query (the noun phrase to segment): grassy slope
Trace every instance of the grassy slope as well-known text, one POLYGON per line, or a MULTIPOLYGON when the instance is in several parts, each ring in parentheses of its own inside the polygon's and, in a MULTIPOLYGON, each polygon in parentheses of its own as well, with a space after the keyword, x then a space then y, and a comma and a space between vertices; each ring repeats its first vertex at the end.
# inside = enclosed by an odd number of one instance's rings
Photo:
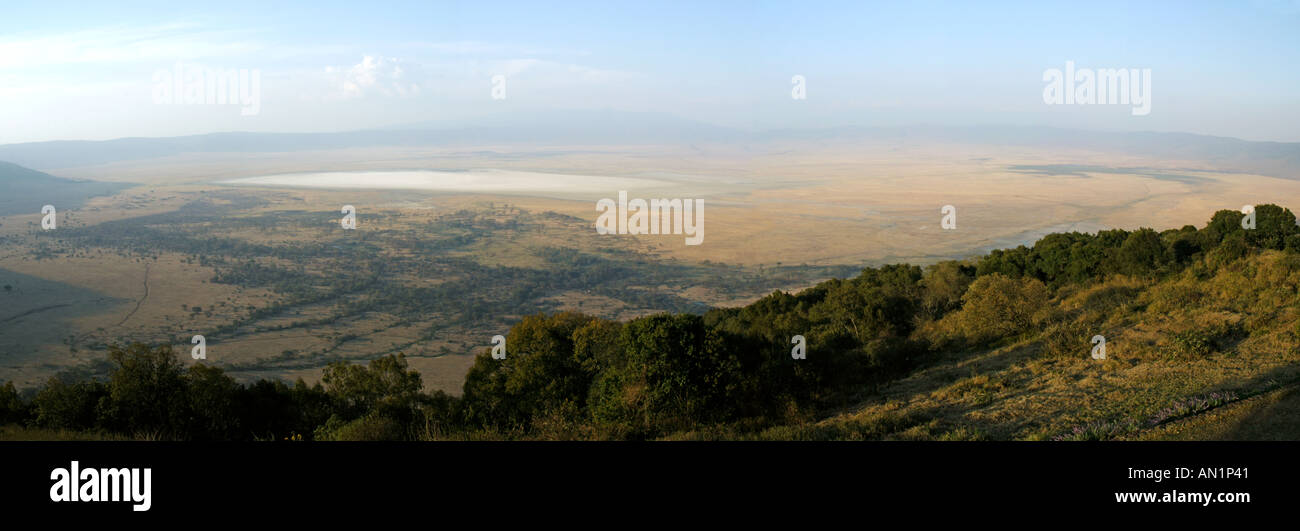
MULTIPOLYGON (((775 428, 760 434, 759 439, 1048 439, 1063 435, 1086 439, 1300 439, 1300 296, 1300 260, 1277 252, 1267 252, 1225 266, 1210 278, 1197 278, 1193 269, 1159 283, 1118 278, 1072 293, 1065 293, 1052 302, 1067 315, 1064 326, 984 350, 945 353, 916 372, 885 387, 860 404, 814 425, 775 428), (1207 350, 1192 350, 1172 339, 1181 334, 1225 328, 1240 330, 1207 350), (1165 409, 1214 393, 1233 393, 1226 403, 1197 407, 1171 416, 1165 409), (1080 336, 1077 350, 1068 355, 1053 354, 1047 346, 1063 328, 1080 336), (1091 360, 1087 340, 1095 332, 1107 336, 1107 360, 1091 360)), ((685 438, 710 438, 735 434, 691 433, 685 438)))

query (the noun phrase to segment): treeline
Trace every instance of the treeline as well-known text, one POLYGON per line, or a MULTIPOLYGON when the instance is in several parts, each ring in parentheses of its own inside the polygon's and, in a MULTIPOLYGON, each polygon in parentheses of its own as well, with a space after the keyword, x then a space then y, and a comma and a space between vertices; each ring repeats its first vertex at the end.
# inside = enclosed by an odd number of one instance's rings
POLYGON ((1031 248, 1023 246, 1008 250, 994 250, 978 261, 978 275, 997 273, 1012 277, 1028 276, 1053 285, 1094 281, 1116 273, 1139 276, 1174 272, 1205 258, 1211 259, 1199 266, 1213 269, 1244 255, 1249 248, 1300 251, 1300 227, 1296 226, 1295 217, 1289 210, 1272 204, 1255 206, 1255 229, 1243 229, 1243 213, 1230 210, 1217 211, 1203 230, 1190 225, 1160 232, 1145 228, 1134 231, 1116 230, 1101 231, 1095 235, 1075 232, 1046 235, 1031 248))
POLYGON ((467 375, 462 397, 422 392, 421 380, 400 355, 380 358, 365 365, 332 363, 316 386, 265 380, 242 386, 214 366, 182 366, 168 347, 131 346, 110 351, 114 368, 107 381, 52 379, 30 397, 19 396, 11 384, 0 390, 0 422, 171 439, 427 439, 460 438, 646 439, 723 426, 734 432, 805 423, 874 392, 876 387, 913 371, 935 353, 978 348, 1048 330, 1047 350, 1084 355, 1089 335, 1087 320, 1073 317, 1050 302, 1063 289, 1096 284, 1118 275, 1153 278, 1185 274, 1208 275, 1244 257, 1267 249, 1300 255, 1300 230, 1291 211, 1272 205, 1259 205, 1253 229, 1243 229, 1241 212, 1218 211, 1204 228, 1051 234, 1029 247, 997 251, 973 260, 943 262, 926 267, 895 265, 864 269, 856 278, 831 280, 796 294, 776 292, 746 307, 709 310, 706 314, 660 314, 622 323, 574 313, 526 316, 509 331, 504 360, 481 352, 467 375), (807 359, 791 359, 793 336, 805 339, 807 359))
POLYGON ((109 358, 114 366, 106 381, 89 379, 69 382, 54 376, 28 400, 18 394, 11 382, 0 388, 0 424, 13 423, 43 428, 108 433, 143 439, 184 440, 293 440, 359 438, 388 440, 418 438, 423 431, 419 426, 437 410, 451 411, 452 400, 441 394, 422 394, 420 375, 407 369, 402 356, 387 356, 364 366, 339 363, 328 366, 320 383, 309 387, 300 379, 292 386, 278 380, 262 380, 246 385, 237 383, 221 369, 200 363, 186 368, 168 346, 134 345, 110 348, 109 358), (363 417, 382 419, 378 422, 348 424, 363 417), (359 429, 383 429, 359 435, 353 432, 359 429))

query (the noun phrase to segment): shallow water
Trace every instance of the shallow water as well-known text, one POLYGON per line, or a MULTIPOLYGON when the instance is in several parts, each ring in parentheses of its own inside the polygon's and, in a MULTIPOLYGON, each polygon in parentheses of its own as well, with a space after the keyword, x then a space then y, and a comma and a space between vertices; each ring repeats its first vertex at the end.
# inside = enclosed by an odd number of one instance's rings
POLYGON ((548 173, 506 170, 441 171, 423 170, 406 170, 402 171, 351 171, 279 174, 222 181, 223 184, 250 186, 297 187, 340 189, 369 189, 374 190, 397 189, 500 193, 515 193, 536 192, 569 195, 609 195, 620 190, 659 188, 672 184, 667 181, 652 179, 548 173))

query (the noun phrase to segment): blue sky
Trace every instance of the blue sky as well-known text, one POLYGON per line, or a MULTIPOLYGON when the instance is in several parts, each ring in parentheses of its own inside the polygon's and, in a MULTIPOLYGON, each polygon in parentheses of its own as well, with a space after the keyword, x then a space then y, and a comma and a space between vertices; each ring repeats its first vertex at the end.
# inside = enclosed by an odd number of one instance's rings
POLYGON ((471 124, 485 116, 551 109, 605 109, 667 113, 715 124, 748 129, 824 127, 841 125, 978 124, 1047 125, 1090 129, 1176 131, 1275 141, 1300 140, 1300 0, 1231 2, 483 2, 223 2, 83 3, 35 2, 6 6, 0 31, 0 142, 180 135, 220 131, 335 131, 417 122, 471 124), (1135 117, 1122 105, 1048 106, 1042 99, 1044 69, 1063 69, 1067 60, 1082 68, 1150 68, 1152 73, 1152 113, 1135 117), (231 106, 155 104, 155 74, 179 64, 260 71, 260 111, 247 117, 231 106), (791 100, 791 76, 807 79, 807 100, 791 100), (506 75, 506 100, 491 99, 491 77, 506 75))

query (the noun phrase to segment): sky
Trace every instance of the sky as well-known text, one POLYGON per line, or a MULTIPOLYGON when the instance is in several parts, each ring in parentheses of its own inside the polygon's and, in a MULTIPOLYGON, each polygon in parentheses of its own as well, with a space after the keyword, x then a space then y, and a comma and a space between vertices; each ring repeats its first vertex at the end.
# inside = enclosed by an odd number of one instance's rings
POLYGON ((883 125, 1038 125, 1097 130, 1186 132, 1267 141, 1300 142, 1300 0, 1133 2, 960 2, 554 1, 280 2, 224 0, 220 2, 30 2, 5 6, 0 28, 0 143, 198 134, 223 131, 316 132, 354 130, 417 123, 453 128, 532 111, 595 110, 665 113, 686 119, 748 130, 883 125), (1043 99, 1048 69, 1066 70, 1068 61, 1077 69, 1150 69, 1150 113, 1135 116, 1132 105, 1049 104, 1043 99), (183 94, 204 83, 188 77, 192 71, 247 71, 256 105, 185 104, 183 94), (165 81, 180 68, 183 85, 165 81), (161 86, 175 93, 170 105, 161 86))

